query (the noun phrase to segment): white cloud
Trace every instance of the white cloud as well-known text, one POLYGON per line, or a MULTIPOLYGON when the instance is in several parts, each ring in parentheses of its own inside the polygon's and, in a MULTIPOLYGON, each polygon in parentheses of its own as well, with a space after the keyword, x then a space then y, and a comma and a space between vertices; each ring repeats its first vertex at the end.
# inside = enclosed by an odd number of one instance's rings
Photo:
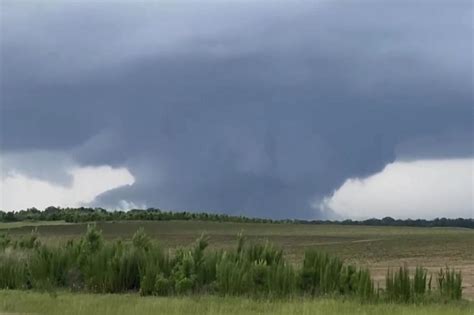
POLYGON ((68 171, 72 178, 72 182, 69 186, 64 186, 41 179, 30 177, 21 173, 14 171, 4 174, 0 178, 0 209, 5 211, 25 209, 32 207, 43 209, 48 206, 67 206, 74 207, 83 205, 92 202, 98 195, 112 189, 127 185, 132 185, 135 180, 131 173, 125 168, 112 168, 109 166, 101 166, 97 167, 76 167, 68 171))
POLYGON ((389 164, 379 173, 363 179, 350 178, 330 196, 317 206, 323 209, 331 209, 343 217, 356 218, 363 218, 391 216, 397 218, 410 218, 461 217, 470 218, 474 217, 474 159, 465 159, 399 161, 389 164))
POLYGON ((120 200, 118 204, 118 206, 114 207, 118 210, 126 211, 134 209, 146 209, 148 208, 146 204, 145 203, 139 204, 136 203, 131 201, 124 200, 120 200))

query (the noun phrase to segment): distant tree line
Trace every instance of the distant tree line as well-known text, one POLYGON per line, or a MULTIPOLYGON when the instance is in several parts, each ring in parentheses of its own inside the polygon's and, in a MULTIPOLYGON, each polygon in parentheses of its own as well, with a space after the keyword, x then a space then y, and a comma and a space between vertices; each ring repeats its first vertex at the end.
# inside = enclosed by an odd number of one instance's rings
POLYGON ((387 217, 380 219, 373 218, 371 219, 358 221, 354 220, 301 220, 291 219, 277 220, 265 218, 259 218, 202 212, 176 211, 165 211, 156 208, 140 209, 135 209, 127 211, 108 211, 102 208, 88 208, 84 207, 76 208, 60 208, 51 206, 42 211, 35 208, 31 208, 14 212, 4 212, 0 210, 0 222, 35 221, 64 221, 73 223, 103 221, 117 221, 130 220, 153 221, 188 220, 246 223, 270 223, 279 224, 283 223, 304 224, 327 224, 350 225, 383 226, 438 227, 453 227, 474 228, 474 219, 470 218, 459 218, 455 219, 441 218, 437 218, 432 220, 418 219, 406 219, 404 220, 387 217))
POLYGON ((191 220, 206 221, 231 222, 274 223, 278 221, 262 218, 253 218, 242 216, 233 216, 225 214, 221 214, 202 212, 176 211, 165 211, 157 208, 139 209, 134 209, 127 211, 108 211, 102 208, 89 208, 85 207, 75 208, 63 208, 51 206, 42 211, 35 208, 31 208, 14 212, 4 212, 0 210, 0 222, 35 221, 64 221, 72 223, 106 221, 121 221, 125 220, 150 221, 191 220))
POLYGON ((470 218, 457 218, 453 219, 447 218, 436 218, 432 220, 420 219, 395 219, 391 217, 386 217, 381 219, 371 218, 371 219, 356 221, 358 220, 349 220, 351 219, 340 221, 321 220, 305 221, 301 221, 301 223, 318 224, 327 224, 350 225, 380 226, 398 226, 421 227, 449 227, 474 228, 474 219, 470 218))

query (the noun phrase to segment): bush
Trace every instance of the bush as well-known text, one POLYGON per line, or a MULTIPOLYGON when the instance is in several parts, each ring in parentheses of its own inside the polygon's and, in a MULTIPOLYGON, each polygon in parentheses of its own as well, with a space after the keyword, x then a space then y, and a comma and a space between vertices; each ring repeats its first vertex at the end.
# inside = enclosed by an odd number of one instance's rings
POLYGON ((104 241, 103 240, 102 231, 97 228, 95 224, 88 224, 86 232, 82 240, 82 244, 85 250, 91 253, 97 252, 102 246, 104 241))
POLYGON ((364 301, 371 300, 375 297, 375 293, 373 281, 371 278, 370 273, 368 269, 362 269, 353 274, 353 283, 351 283, 351 288, 352 286, 355 293, 360 299, 364 301))
POLYGON ((5 250, 11 243, 11 239, 7 233, 1 233, 0 236, 0 251, 3 250, 5 250))
POLYGON ((407 302, 411 300, 412 296, 411 285, 409 275, 409 268, 405 265, 404 267, 400 267, 399 271, 393 272, 390 270, 387 271, 386 280, 386 288, 387 298, 392 301, 407 302))
POLYGON ((440 269, 438 276, 438 286, 439 292, 441 296, 447 299, 457 300, 461 299, 462 295, 462 276, 460 271, 458 272, 447 267, 444 269, 440 269))
POLYGON ((423 268, 419 266, 415 268, 415 273, 413 279, 413 283, 412 287, 414 296, 415 298, 420 297, 421 297, 426 293, 427 289, 427 273, 426 269, 423 268))
MULTIPOLYGON (((409 269, 405 266, 400 268, 397 272, 387 271, 386 282, 385 295, 388 300, 402 302, 415 302, 424 301, 428 294, 432 294, 432 274, 428 279, 428 274, 427 270, 419 266, 415 270, 413 277, 411 279, 409 269)), ((441 269, 438 275, 438 293, 441 298, 447 300, 454 300, 462 298, 462 280, 461 273, 450 270, 447 266, 446 269, 441 269)))
POLYGON ((151 248, 151 241, 147 234, 145 232, 143 227, 140 227, 134 234, 132 239, 132 243, 135 248, 140 249, 147 251, 151 248))
MULTIPOLYGON (((70 241, 65 244, 53 247, 39 244, 36 231, 20 242, 17 248, 6 248, 11 243, 6 235, 0 238, 3 249, 0 253, 0 288, 51 290, 57 288, 113 293, 138 291, 142 295, 179 295, 205 293, 255 297, 289 297, 299 295, 341 295, 354 297, 362 301, 372 301, 379 298, 369 271, 343 262, 337 257, 313 250, 306 250, 301 268, 296 268, 285 261, 282 250, 267 242, 263 244, 246 244, 244 237, 239 235, 236 248, 225 251, 207 251, 209 240, 203 235, 189 248, 180 248, 172 256, 153 243, 142 228, 134 234, 131 244, 120 241, 104 242, 101 231, 94 225, 89 225, 85 234, 78 242, 70 241)), ((431 281, 426 270, 418 266, 412 278, 406 265, 395 272, 388 270, 383 298, 397 302, 417 302, 432 294, 431 281)), ((437 277, 438 289, 436 293, 444 300, 456 300, 462 297, 462 273, 446 268, 439 271, 437 277)))
POLYGON ((250 294, 251 285, 250 272, 251 265, 247 261, 239 260, 239 256, 233 255, 230 253, 223 252, 222 256, 216 267, 216 284, 218 293, 225 295, 241 295, 250 294))
POLYGON ((172 286, 172 282, 168 279, 165 278, 163 274, 157 274, 154 286, 154 290, 155 294, 162 296, 166 296, 170 294, 171 292, 172 286))
POLYGON ((37 229, 33 229, 35 230, 32 230, 29 236, 26 236, 21 239, 18 243, 18 247, 19 247, 22 249, 30 249, 39 247, 41 243, 40 242, 38 238, 39 234, 38 235, 37 229))
POLYGON ((142 277, 140 284, 140 295, 144 296, 151 295, 155 293, 155 285, 156 281, 154 277, 154 274, 150 272, 151 273, 149 273, 142 277))
POLYGON ((28 271, 26 267, 25 260, 17 255, 4 254, 0 256, 0 289, 26 289, 30 287, 28 279, 28 271))

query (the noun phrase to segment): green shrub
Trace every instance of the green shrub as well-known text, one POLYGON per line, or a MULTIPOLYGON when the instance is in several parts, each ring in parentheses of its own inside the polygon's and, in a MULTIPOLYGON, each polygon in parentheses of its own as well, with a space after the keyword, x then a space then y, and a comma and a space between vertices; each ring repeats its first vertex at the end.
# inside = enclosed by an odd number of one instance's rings
POLYGON ((427 289, 427 270, 419 266, 415 268, 415 273, 413 279, 413 285, 412 285, 414 297, 417 298, 421 297, 426 293, 427 289))
POLYGON ((390 270, 387 271, 386 280, 386 290, 387 298, 392 301, 403 302, 409 302, 412 298, 413 294, 412 294, 410 277, 409 276, 409 268, 405 265, 404 267, 400 267, 398 271, 394 272, 390 270))
POLYGON ((154 286, 154 291, 156 295, 165 296, 169 295, 171 293, 172 289, 172 283, 169 279, 165 278, 163 274, 157 274, 154 286))
POLYGON ((36 228, 35 230, 32 230, 29 236, 24 236, 18 243, 18 247, 22 249, 30 249, 39 247, 41 243, 39 239, 38 238, 39 234, 36 228))
POLYGON ((447 267, 444 269, 440 269, 438 276, 438 289, 442 297, 446 299, 459 300, 462 296, 462 275, 460 271, 458 272, 447 267))
POLYGON ((352 287, 344 284, 341 289, 341 280, 344 276, 345 270, 343 270, 343 263, 339 258, 330 256, 324 253, 318 252, 314 250, 307 250, 304 255, 303 266, 300 273, 300 284, 303 291, 313 295, 316 295, 340 292, 352 287))
POLYGON ((394 272, 387 270, 385 294, 386 298, 391 301, 404 302, 414 302, 423 301, 428 293, 431 293, 431 281, 432 277, 430 276, 429 281, 427 275, 427 270, 420 266, 416 267, 413 277, 410 277, 409 267, 405 266, 394 272))
POLYGON ((250 274, 250 264, 246 261, 241 260, 239 261, 237 256, 231 253, 223 252, 221 258, 216 267, 216 285, 218 293, 225 295, 240 295, 249 294, 249 290, 251 289, 250 274))
POLYGON ((0 251, 5 250, 11 243, 11 239, 8 234, 9 233, 0 233, 0 251))
POLYGON ((20 255, 10 254, 2 254, 0 257, 0 289, 26 289, 30 287, 28 281, 28 272, 26 266, 26 262, 20 255))
POLYGON ((297 293, 297 276, 292 266, 288 264, 279 264, 277 265, 270 266, 268 282, 269 295, 274 296, 280 297, 296 295, 297 293))
POLYGON ((354 289, 355 294, 363 301, 372 300, 375 296, 374 284, 371 278, 370 273, 368 269, 362 269, 354 273, 352 278, 353 282, 351 285, 354 289))
POLYGON ((176 280, 175 285, 175 289, 176 293, 181 295, 186 294, 190 294, 195 284, 195 280, 187 277, 183 277, 181 278, 176 280))
POLYGON ((151 295, 155 293, 155 285, 156 281, 153 273, 150 272, 142 277, 140 284, 140 289, 139 291, 140 295, 144 296, 151 295))
POLYGON ((145 232, 144 228, 140 227, 135 233, 132 238, 132 243, 135 248, 140 249, 147 251, 151 248, 151 241, 147 234, 145 232))
MULTIPOLYGON (((57 288, 113 293, 138 291, 142 295, 180 295, 206 293, 255 297, 290 297, 298 295, 338 295, 351 296, 362 301, 373 301, 379 298, 380 289, 376 291, 369 271, 343 262, 337 257, 313 250, 306 250, 301 268, 297 268, 285 261, 282 250, 268 243, 247 244, 243 236, 239 235, 236 248, 228 250, 208 251, 209 239, 203 235, 189 248, 180 248, 172 255, 164 251, 146 235, 142 228, 134 234, 131 244, 120 241, 104 242, 101 231, 94 225, 89 225, 85 234, 78 242, 69 241, 65 244, 54 247, 40 244, 35 231, 27 238, 20 241, 17 247, 9 247, 11 243, 6 235, 0 238, 3 249, 0 253, 0 288, 53 290, 57 288)), ((417 267, 412 278, 405 265, 395 272, 388 270, 383 298, 396 302, 416 302, 435 297, 444 300, 454 300, 462 298, 462 274, 448 268, 441 269, 437 276, 438 290, 432 293, 431 278, 425 269, 417 267)))
POLYGON ((86 232, 82 239, 82 243, 85 250, 91 253, 97 252, 102 247, 104 242, 103 240, 102 231, 97 228, 95 224, 88 224, 86 232))

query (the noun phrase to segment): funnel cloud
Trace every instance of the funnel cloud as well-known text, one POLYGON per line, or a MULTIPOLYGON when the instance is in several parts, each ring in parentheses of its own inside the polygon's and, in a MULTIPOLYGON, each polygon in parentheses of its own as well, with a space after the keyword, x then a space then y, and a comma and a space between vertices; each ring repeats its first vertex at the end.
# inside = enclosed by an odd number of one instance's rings
MULTIPOLYGON (((127 171, 126 179, 103 187, 99 194, 67 202, 118 209, 144 205, 166 209, 221 212, 230 214, 277 218, 319 218, 393 215, 405 218, 407 207, 398 208, 378 200, 359 203, 358 198, 371 199, 373 177, 389 181, 399 170, 407 181, 418 172, 405 171, 404 161, 432 161, 445 174, 450 168, 449 160, 465 160, 463 171, 472 170, 473 148, 472 1, 355 1, 271 2, 262 0, 222 2, 209 1, 103 2, 34 2, 1 1, 1 72, 0 151, 2 156, 1 177, 4 182, 14 170, 17 177, 37 181, 59 189, 74 189, 76 197, 85 189, 74 186, 70 167, 127 171), (56 158, 55 164, 48 158, 33 158, 45 154, 56 158), (363 184, 354 186, 355 179, 363 179, 363 184)), ((472 198, 460 208, 426 210, 431 204, 412 203, 422 217, 472 215, 472 198)), ((443 175, 434 189, 448 199, 455 196, 444 188, 460 184, 455 177, 443 175)), ((2 183, 0 206, 9 211, 12 196, 2 183)), ((472 182, 462 181, 463 198, 472 193, 472 182)), ((410 188, 426 190, 425 183, 410 188)), ((388 196, 397 196, 395 192, 383 190, 388 196)))

